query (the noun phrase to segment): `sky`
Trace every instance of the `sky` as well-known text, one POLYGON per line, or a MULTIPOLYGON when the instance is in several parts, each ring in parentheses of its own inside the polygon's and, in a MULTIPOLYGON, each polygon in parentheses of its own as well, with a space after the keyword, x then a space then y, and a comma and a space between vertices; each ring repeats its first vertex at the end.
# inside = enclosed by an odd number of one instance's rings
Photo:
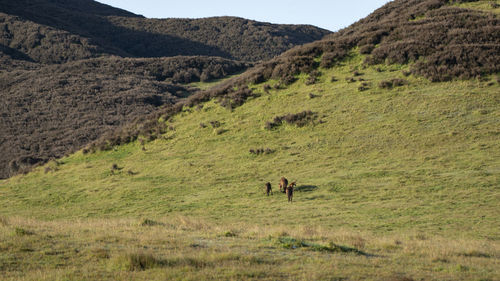
POLYGON ((183 0, 179 1, 157 0, 97 0, 103 3, 151 18, 199 18, 217 16, 235 16, 259 21, 283 24, 309 24, 333 31, 346 27, 360 19, 364 18, 376 9, 391 1, 387 0, 305 0, 298 1, 294 0, 253 0, 249 1, 221 0, 183 0))

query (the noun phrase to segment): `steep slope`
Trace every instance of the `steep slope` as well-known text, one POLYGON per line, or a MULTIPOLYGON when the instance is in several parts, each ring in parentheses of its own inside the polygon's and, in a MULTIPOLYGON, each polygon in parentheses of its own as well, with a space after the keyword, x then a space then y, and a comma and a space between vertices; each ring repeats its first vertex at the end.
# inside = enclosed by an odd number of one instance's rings
MULTIPOLYGON (((254 96, 251 90, 247 89, 248 84, 259 84, 272 79, 279 80, 278 88, 293 83, 299 74, 309 74, 308 83, 314 83, 321 70, 343 65, 343 60, 349 57, 353 49, 357 48, 361 54, 365 55, 363 67, 381 64, 406 64, 410 67, 404 74, 422 76, 434 82, 486 77, 500 72, 500 22, 496 10, 473 10, 460 7, 471 2, 466 0, 449 2, 444 0, 410 1, 394 1, 387 4, 364 19, 343 30, 328 36, 322 40, 296 47, 269 61, 261 63, 240 76, 230 80, 209 91, 199 92, 181 103, 163 110, 163 119, 167 119, 182 110, 184 106, 191 106, 216 98, 223 100, 225 106, 233 108, 243 104, 247 98, 254 96)), ((136 129, 118 132, 114 137, 101 140, 97 146, 112 142, 123 142, 122 138, 135 140, 141 131, 136 129)), ((350 81, 356 82, 357 71, 353 71, 350 81)), ((155 126, 157 120, 150 120, 148 127, 155 126)))
POLYGON ((0 161, 0 179, 22 171, 36 163, 42 163, 80 148, 104 134, 135 119, 156 111, 164 103, 174 103, 196 91, 183 84, 219 79, 242 71, 252 64, 233 59, 252 61, 270 58, 298 44, 316 40, 330 32, 311 26, 276 25, 229 17, 192 20, 175 19, 152 20, 90 0, 37 1, 12 1, 0 0, 0 80, 1 116, 0 152, 4 155, 0 161), (129 57, 150 59, 128 60, 129 57), (159 57, 172 57, 165 60, 159 57))
POLYGON ((0 177, 6 177, 28 170, 33 164, 44 163, 50 159, 62 157, 66 154, 77 150, 100 137, 104 134, 136 119, 142 120, 165 104, 172 104, 198 90, 185 84, 195 81, 217 79, 242 71, 247 68, 249 64, 213 57, 183 57, 148 59, 128 59, 113 57, 77 61, 59 65, 47 66, 31 70, 18 70, 0 73, 0 97, 3 101, 0 105, 1 118, 0 123, 0 153, 2 157, 0 164, 0 177))

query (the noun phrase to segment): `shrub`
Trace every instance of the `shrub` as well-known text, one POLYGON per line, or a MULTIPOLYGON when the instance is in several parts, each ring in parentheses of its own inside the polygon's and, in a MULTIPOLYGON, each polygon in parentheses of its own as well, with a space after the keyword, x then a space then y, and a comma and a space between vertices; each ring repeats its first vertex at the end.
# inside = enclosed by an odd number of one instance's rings
POLYGON ((379 88, 384 89, 391 89, 395 87, 403 86, 408 84, 408 81, 398 78, 393 78, 395 79, 381 81, 379 84, 379 88))
POLYGON ((296 114, 289 114, 281 116, 276 117, 271 121, 266 122, 265 128, 269 130, 271 130, 282 125, 283 123, 284 122, 295 125, 299 127, 302 127, 312 123, 317 118, 317 114, 309 110, 308 111, 304 111, 296 114))
POLYGON ((370 88, 369 89, 370 84, 365 82, 364 82, 358 87, 358 91, 362 92, 363 91, 369 90, 370 88))
POLYGON ((297 78, 292 75, 286 75, 286 76, 281 78, 280 80, 280 84, 285 85, 290 85, 294 83, 297 79, 297 78))
POLYGON ((221 125, 220 121, 214 120, 209 122, 213 129, 214 128, 219 128, 221 125))
POLYGON ((330 68, 336 65, 340 62, 345 58, 347 57, 349 48, 345 46, 336 45, 336 46, 328 48, 323 54, 323 55, 321 59, 320 66, 324 68, 330 68))
POLYGON ((353 76, 356 76, 354 77, 359 76, 363 75, 364 74, 360 72, 356 70, 356 71, 353 72, 353 76))
POLYGON ((228 130, 220 128, 218 129, 214 132, 218 135, 220 135, 226 133, 228 130))
POLYGON ((162 225, 162 223, 157 222, 153 220, 149 219, 145 218, 147 219, 143 219, 140 223, 141 226, 153 226, 162 225))
POLYGON ((263 90, 267 93, 273 88, 268 84, 267 84, 263 86, 263 90))
POLYGON ((229 230, 229 231, 224 232, 223 236, 226 237, 235 237, 238 235, 233 231, 229 230))
POLYGON ((247 99, 251 97, 257 97, 258 95, 251 90, 251 89, 246 86, 237 90, 233 90, 228 93, 227 94, 220 98, 220 105, 229 109, 233 109, 244 104, 247 99))
POLYGON ((309 75, 309 76, 305 82, 306 85, 310 85, 315 84, 318 80, 318 79, 321 74, 319 71, 313 70, 309 75))
POLYGON ((369 54, 375 49, 375 45, 371 44, 366 44, 368 45, 365 45, 361 47, 360 48, 360 53, 363 54, 369 54))

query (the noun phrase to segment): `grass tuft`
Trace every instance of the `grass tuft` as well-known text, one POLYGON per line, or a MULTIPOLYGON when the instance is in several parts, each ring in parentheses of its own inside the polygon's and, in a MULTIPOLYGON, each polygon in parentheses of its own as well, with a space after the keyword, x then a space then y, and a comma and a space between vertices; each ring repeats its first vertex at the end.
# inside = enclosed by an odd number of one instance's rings
POLYGON ((161 266, 164 263, 149 253, 139 252, 134 252, 130 253, 123 254, 118 256, 112 260, 112 267, 120 270, 133 271, 141 271, 161 266))
POLYGON ((153 226, 164 225, 161 223, 150 219, 144 218, 146 219, 142 219, 140 223, 141 226, 153 226))
POLYGON ((357 249, 345 246, 334 244, 336 243, 330 242, 327 246, 315 243, 308 242, 304 240, 294 238, 287 236, 283 237, 276 238, 276 243, 280 246, 287 249, 292 249, 305 248, 313 251, 317 251, 335 253, 352 253, 360 255, 365 255, 367 254, 357 249))
POLYGON ((34 235, 35 233, 32 231, 24 229, 25 228, 16 227, 15 230, 15 235, 20 236, 34 235))

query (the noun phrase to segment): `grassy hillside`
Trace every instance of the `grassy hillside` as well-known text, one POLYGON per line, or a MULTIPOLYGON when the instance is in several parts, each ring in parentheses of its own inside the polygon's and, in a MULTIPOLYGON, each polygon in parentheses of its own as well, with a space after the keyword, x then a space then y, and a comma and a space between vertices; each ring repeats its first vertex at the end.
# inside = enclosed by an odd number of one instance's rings
POLYGON ((500 208, 500 86, 498 18, 491 1, 397 0, 389 3, 361 21, 320 41, 298 47, 225 81, 195 82, 189 84, 205 89, 215 84, 214 88, 194 94, 150 117, 114 132, 74 154, 48 163, 27 174, 0 181, 0 276, 6 280, 397 280, 499 280, 500 242, 500 208), (292 204, 277 188, 281 176, 297 182, 292 204), (272 182, 274 195, 267 197, 263 185, 272 182))
POLYGON ((34 280, 104 278, 135 279, 243 279, 356 280, 360 279, 397 280, 495 280, 499 278, 498 261, 500 257, 498 203, 500 197, 499 84, 496 76, 436 83, 408 74, 409 65, 364 65, 365 57, 354 50, 341 64, 330 69, 319 68, 315 84, 308 75, 298 75, 298 81, 285 88, 275 89, 276 80, 251 86, 258 95, 231 111, 213 100, 184 110, 166 122, 167 132, 152 142, 143 139, 105 151, 84 154, 80 152, 38 168, 32 173, 2 181, 0 189, 0 211, 2 215, 0 268, 6 278, 34 280), (277 190, 281 175, 298 182, 293 203, 287 203, 285 196, 277 190), (308 111, 313 114, 299 126, 277 122, 276 117, 308 111), (264 185, 268 180, 273 184, 274 196, 265 196, 264 185), (261 149, 264 153, 251 153, 261 149))

